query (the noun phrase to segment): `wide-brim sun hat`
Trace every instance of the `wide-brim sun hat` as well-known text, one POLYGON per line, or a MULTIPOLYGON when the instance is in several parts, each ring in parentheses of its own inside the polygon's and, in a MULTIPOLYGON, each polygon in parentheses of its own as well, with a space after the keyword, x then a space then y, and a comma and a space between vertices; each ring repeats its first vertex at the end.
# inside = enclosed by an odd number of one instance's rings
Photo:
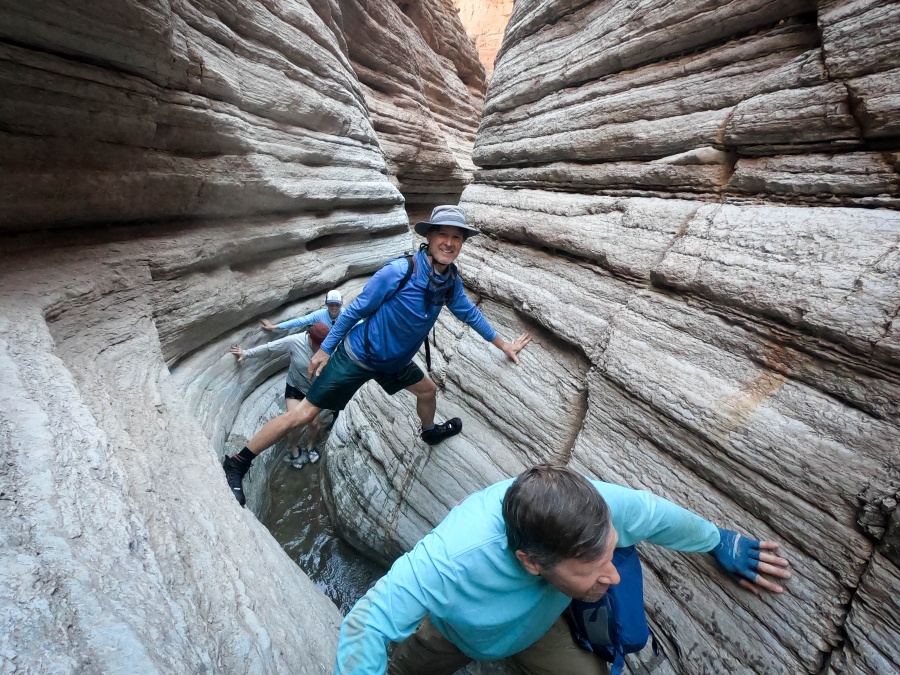
POLYGON ((437 226, 450 226, 459 228, 465 231, 467 237, 479 234, 479 230, 474 227, 467 224, 464 213, 461 207, 453 205, 442 205, 434 208, 429 221, 421 221, 416 223, 413 230, 419 235, 424 237, 431 228, 437 226))

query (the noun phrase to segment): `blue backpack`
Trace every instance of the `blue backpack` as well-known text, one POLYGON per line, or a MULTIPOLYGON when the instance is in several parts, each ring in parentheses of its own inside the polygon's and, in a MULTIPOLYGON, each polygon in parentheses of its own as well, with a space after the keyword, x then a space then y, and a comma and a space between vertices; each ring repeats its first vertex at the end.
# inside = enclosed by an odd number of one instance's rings
MULTIPOLYGON (((612 560, 621 578, 620 584, 611 587, 600 601, 590 603, 574 599, 564 613, 576 643, 584 649, 597 655, 612 664, 611 675, 620 675, 625 664, 623 655, 640 651, 652 636, 644 608, 643 581, 640 560, 635 546, 616 549, 612 560)), ((658 653, 655 638, 653 642, 654 653, 658 653)))

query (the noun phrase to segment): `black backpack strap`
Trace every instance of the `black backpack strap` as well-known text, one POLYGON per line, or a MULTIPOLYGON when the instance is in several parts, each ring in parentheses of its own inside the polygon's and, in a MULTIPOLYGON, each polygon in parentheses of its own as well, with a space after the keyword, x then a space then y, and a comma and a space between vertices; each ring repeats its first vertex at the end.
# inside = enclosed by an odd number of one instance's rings
MULTIPOLYGON (((403 289, 410 279, 416 267, 413 253, 413 255, 404 256, 407 261, 407 270, 396 288, 387 296, 383 300, 376 311, 395 296, 403 289)), ((369 321, 368 318, 364 323, 364 341, 365 351, 367 358, 371 359, 371 347, 369 335, 369 321)))

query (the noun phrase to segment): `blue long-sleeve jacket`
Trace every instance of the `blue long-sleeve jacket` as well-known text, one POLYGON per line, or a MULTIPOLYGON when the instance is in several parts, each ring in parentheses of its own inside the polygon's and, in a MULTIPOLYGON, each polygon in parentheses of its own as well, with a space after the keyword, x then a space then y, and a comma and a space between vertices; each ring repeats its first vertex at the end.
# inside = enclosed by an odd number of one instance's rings
MULTIPOLYGON (((513 478, 491 486, 471 496, 450 511, 446 518, 408 553, 397 560, 385 576, 355 605, 342 624, 335 668, 336 675, 382 675, 386 670, 388 642, 399 642, 411 635, 426 614, 438 630, 464 653, 476 660, 500 659, 519 652, 540 639, 572 600, 538 576, 529 573, 509 549, 502 513, 502 502, 513 478)), ((598 481, 591 481, 607 502, 620 548, 645 540, 679 551, 707 552, 720 542, 716 526, 675 504, 646 492, 598 481)))
POLYGON ((433 275, 431 264, 423 251, 415 253, 415 271, 400 291, 391 297, 407 272, 409 262, 402 258, 388 262, 373 276, 359 295, 342 313, 322 345, 322 350, 330 355, 346 335, 351 353, 362 365, 375 371, 391 373, 403 369, 413 358, 437 320, 442 306, 428 301, 429 297, 435 298, 446 292, 450 298, 447 306, 456 317, 471 326, 487 341, 491 341, 498 335, 482 314, 466 295, 459 275, 433 275), (369 347, 367 351, 365 337, 368 329, 369 347), (360 319, 366 320, 355 326, 360 319))
POLYGON ((322 322, 329 326, 333 326, 335 322, 330 317, 328 308, 324 307, 297 318, 276 324, 276 327, 281 330, 287 330, 293 328, 310 326, 318 322, 322 322))

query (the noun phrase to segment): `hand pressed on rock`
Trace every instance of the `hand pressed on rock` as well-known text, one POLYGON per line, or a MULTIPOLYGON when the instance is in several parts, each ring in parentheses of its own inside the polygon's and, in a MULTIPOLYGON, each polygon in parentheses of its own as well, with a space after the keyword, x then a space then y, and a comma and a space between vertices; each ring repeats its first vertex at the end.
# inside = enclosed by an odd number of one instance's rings
POLYGON ((518 366, 520 362, 517 355, 528 343, 532 341, 532 336, 526 332, 519 336, 519 337, 508 343, 504 341, 499 336, 492 342, 497 346, 505 353, 507 357, 518 366))
POLYGON ((773 541, 761 541, 745 537, 734 531, 719 528, 720 543, 710 552, 729 575, 742 587, 758 595, 762 589, 777 593, 785 591, 782 586, 760 575, 765 574, 785 580, 792 578, 789 561, 766 551, 776 551, 780 545, 773 541))
POLYGON ((243 361, 245 357, 244 353, 240 345, 232 345, 230 349, 230 353, 237 357, 237 362, 239 363, 243 361))
POLYGON ((262 319, 260 322, 263 328, 268 331, 274 331, 279 330, 277 325, 273 324, 266 319, 262 319))

